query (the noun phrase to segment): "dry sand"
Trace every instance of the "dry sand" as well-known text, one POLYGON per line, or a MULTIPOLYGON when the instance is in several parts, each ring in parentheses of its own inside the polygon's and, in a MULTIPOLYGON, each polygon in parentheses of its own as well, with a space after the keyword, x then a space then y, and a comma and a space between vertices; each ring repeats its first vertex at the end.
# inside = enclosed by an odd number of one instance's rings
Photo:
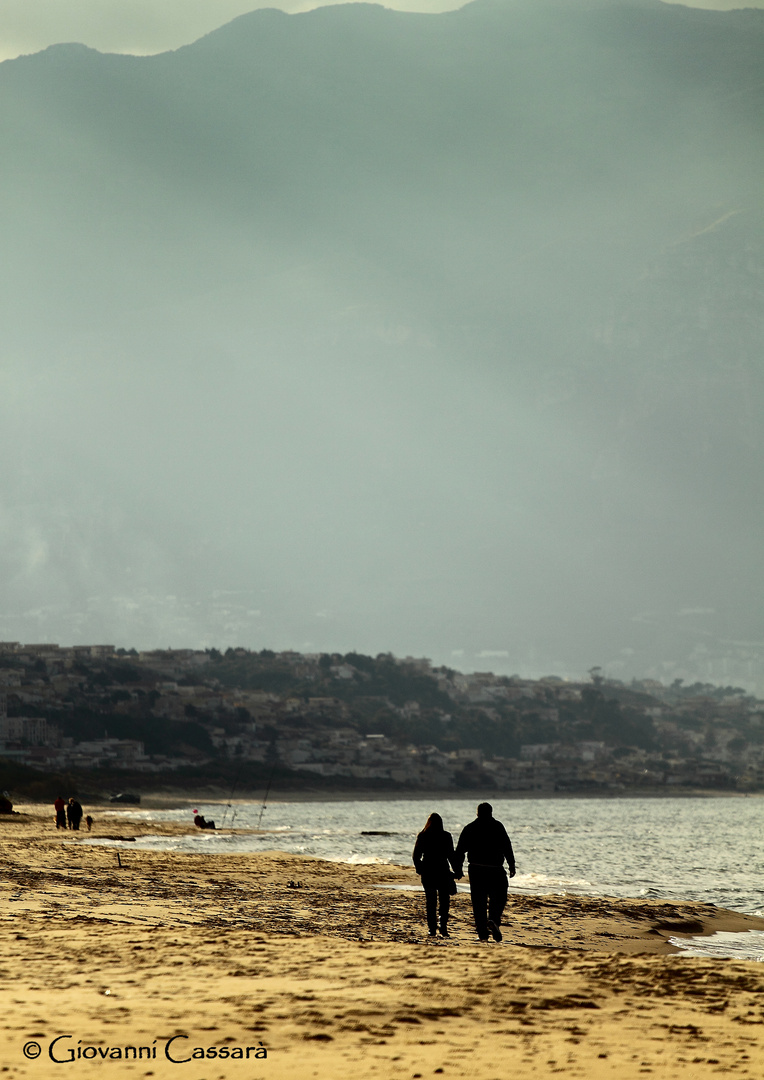
MULTIPOLYGON (((90 1077, 175 1077, 184 1080, 235 1080, 355 1077, 468 1077, 479 1080, 544 1076, 635 1077, 660 1072, 663 1077, 701 1078, 724 1072, 764 1077, 764 964, 687 958, 667 943, 670 935, 764 928, 764 921, 700 905, 565 897, 510 897, 503 944, 476 942, 467 894, 454 898, 451 940, 429 941, 425 932, 422 893, 378 886, 418 883, 412 869, 341 865, 281 854, 204 855, 136 850, 127 839, 116 849, 84 845, 87 834, 56 833, 49 808, 21 807, 22 815, 0 819, 3 1013, 0 1022, 0 1076, 9 1078, 90 1077)), ((180 827, 131 822, 127 815, 97 822, 99 834, 123 837, 188 831, 180 827)))

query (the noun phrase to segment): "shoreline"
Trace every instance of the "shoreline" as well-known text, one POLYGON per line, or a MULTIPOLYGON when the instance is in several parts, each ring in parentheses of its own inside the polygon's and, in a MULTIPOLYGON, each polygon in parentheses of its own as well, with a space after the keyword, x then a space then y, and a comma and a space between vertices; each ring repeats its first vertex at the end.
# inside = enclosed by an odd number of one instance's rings
POLYGON ((339 864, 275 851, 252 854, 207 854, 136 849, 129 837, 193 833, 186 824, 141 822, 116 813, 107 826, 118 848, 82 844, 85 834, 55 832, 47 808, 25 805, 23 814, 0 825, 0 914, 4 944, 5 1024, 0 1030, 0 1054, 12 1080, 36 1080, 47 1067, 25 1058, 21 1048, 35 1042, 46 1059, 53 1040, 65 1035, 94 1056, 127 1046, 159 1047, 156 1060, 99 1060, 92 1073, 105 1078, 149 1076, 165 1080, 180 1074, 162 1050, 168 1039, 205 1053, 204 1071, 184 1072, 192 1080, 243 1080, 255 1074, 232 1055, 234 1047, 263 1047, 274 1080, 332 1080, 337 1074, 401 1080, 435 1075, 485 1080, 506 1074, 506 1061, 518 1080, 537 1080, 539 1072, 595 1080, 658 1070, 669 1080, 710 1080, 720 1068, 757 1078, 764 1067, 760 1032, 764 1019, 764 964, 682 956, 669 938, 764 927, 764 919, 691 903, 565 896, 510 895, 502 944, 476 942, 468 895, 454 897, 449 939, 427 939, 422 891, 378 886, 419 883, 412 867, 339 864))
MULTIPOLYGON (((654 788, 606 792, 598 791, 564 792, 510 792, 499 790, 462 791, 444 790, 421 791, 357 790, 339 789, 328 791, 324 789, 272 789, 268 794, 267 804, 297 803, 413 801, 419 802, 438 801, 574 801, 591 800, 604 801, 638 799, 669 799, 673 800, 733 798, 737 799, 764 798, 764 792, 748 792, 700 789, 691 789, 678 791, 654 788)), ((89 798, 90 805, 123 810, 158 809, 188 809, 199 803, 207 805, 258 805, 263 803, 264 789, 238 793, 232 798, 219 789, 181 790, 174 792, 159 788, 155 791, 137 792, 141 800, 139 804, 123 804, 89 798)), ((34 802, 25 800, 18 805, 35 806, 47 806, 48 802, 34 802)))
MULTIPOLYGON (((278 847, 258 852, 191 851, 163 848, 130 847, 133 841, 150 837, 197 837, 200 830, 186 822, 157 822, 129 816, 136 807, 120 807, 95 834, 55 830, 51 816, 39 806, 28 805, 17 815, 0 819, 3 872, 0 889, 16 878, 27 891, 27 900, 36 908, 46 903, 45 875, 36 873, 38 865, 68 881, 72 866, 85 873, 79 893, 83 898, 92 890, 87 906, 100 908, 99 894, 115 889, 114 868, 129 869, 132 884, 142 883, 135 904, 156 893, 167 899, 175 896, 160 883, 163 875, 193 874, 226 875, 230 882, 238 876, 245 882, 264 872, 279 889, 303 887, 282 882, 284 875, 310 880, 312 889, 329 889, 334 899, 352 904, 353 893, 360 892, 369 908, 382 909, 388 903, 410 915, 410 929, 395 931, 412 943, 424 933, 423 894, 414 866, 391 863, 353 863, 282 851, 278 847), (90 843, 92 839, 120 842, 120 848, 90 843), (386 900, 379 895, 381 887, 397 895, 386 900), (85 880, 90 871, 94 876, 88 887, 85 880)), ((688 900, 561 893, 514 892, 510 889, 507 911, 509 919, 519 918, 517 943, 531 947, 549 946, 552 934, 558 946, 575 941, 578 948, 669 953, 680 951, 667 942, 670 935, 705 936, 718 932, 764 931, 764 917, 688 900), (614 923, 606 932, 591 929, 604 920, 614 923), (537 926, 523 926, 523 916, 530 913, 537 926)), ((459 941, 465 945, 473 932, 468 890, 461 890, 451 905, 463 908, 459 941)), ((222 835, 242 834, 271 835, 276 846, 280 834, 250 828, 218 830, 222 835)), ((319 932, 341 935, 345 933, 333 918, 319 932)), ((319 904, 315 912, 318 927, 328 915, 328 909, 319 904)), ((311 932, 310 924, 298 919, 300 932, 311 932)), ((349 935, 356 940, 358 930, 353 926, 349 935)), ((73 886, 83 875, 73 874, 73 886)))

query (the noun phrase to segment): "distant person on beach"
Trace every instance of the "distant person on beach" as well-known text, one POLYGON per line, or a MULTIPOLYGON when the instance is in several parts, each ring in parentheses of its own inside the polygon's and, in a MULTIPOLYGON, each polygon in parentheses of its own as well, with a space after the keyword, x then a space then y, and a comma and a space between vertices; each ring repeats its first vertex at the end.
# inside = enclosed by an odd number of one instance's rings
POLYGON ((199 814, 198 811, 194 810, 194 823, 198 828, 215 830, 216 826, 214 821, 207 821, 204 816, 199 814))
POLYGON ((80 823, 83 815, 83 810, 81 805, 77 800, 71 797, 66 811, 70 829, 78 831, 80 827, 80 823))
POLYGON ((496 942, 503 940, 500 925, 508 894, 508 883, 504 865, 505 858, 509 868, 509 876, 514 877, 516 873, 515 859, 510 839, 503 824, 494 818, 491 803, 481 803, 477 808, 477 818, 463 829, 456 849, 454 861, 457 877, 461 876, 465 854, 469 860, 469 876, 471 897, 476 930, 480 941, 488 940, 489 932, 496 942))
POLYGON ((429 817, 423 830, 418 834, 413 853, 413 860, 416 871, 421 877, 426 899, 426 917, 430 936, 435 937, 439 926, 441 937, 448 938, 448 920, 450 905, 450 896, 457 891, 452 870, 456 866, 452 835, 444 829, 441 816, 433 812, 429 817))
POLYGON ((4 813, 9 814, 13 813, 13 804, 11 800, 9 792, 3 791, 0 797, 0 813, 4 813))
POLYGON ((67 825, 66 804, 60 793, 54 803, 56 826, 57 830, 62 828, 66 831, 67 825))

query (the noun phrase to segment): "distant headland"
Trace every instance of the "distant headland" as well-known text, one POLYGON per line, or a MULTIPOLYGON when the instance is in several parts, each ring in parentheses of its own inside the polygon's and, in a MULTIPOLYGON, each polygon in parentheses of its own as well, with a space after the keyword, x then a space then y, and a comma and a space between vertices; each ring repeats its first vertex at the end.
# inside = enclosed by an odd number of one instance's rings
POLYGON ((0 642, 0 784, 28 797, 46 798, 60 784, 96 795, 125 788, 214 788, 250 792, 270 784, 293 790, 489 791, 532 794, 704 790, 764 791, 764 703, 736 687, 632 680, 629 684, 606 678, 594 667, 586 681, 568 681, 552 676, 535 680, 482 672, 465 674, 422 658, 275 651, 170 649, 139 652, 106 645, 72 646, 0 642))

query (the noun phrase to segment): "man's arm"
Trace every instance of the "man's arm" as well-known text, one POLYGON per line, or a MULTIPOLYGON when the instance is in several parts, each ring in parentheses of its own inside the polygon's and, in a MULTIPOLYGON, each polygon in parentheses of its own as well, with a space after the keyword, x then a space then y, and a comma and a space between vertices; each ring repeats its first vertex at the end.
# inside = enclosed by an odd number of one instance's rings
POLYGON ((514 855, 511 842, 504 826, 502 826, 504 836, 503 853, 509 867, 509 876, 513 878, 516 874, 516 867, 514 855))
POLYGON ((465 826, 460 835, 458 843, 454 855, 453 864, 455 875, 459 878, 463 876, 463 865, 469 842, 469 826, 465 826))

